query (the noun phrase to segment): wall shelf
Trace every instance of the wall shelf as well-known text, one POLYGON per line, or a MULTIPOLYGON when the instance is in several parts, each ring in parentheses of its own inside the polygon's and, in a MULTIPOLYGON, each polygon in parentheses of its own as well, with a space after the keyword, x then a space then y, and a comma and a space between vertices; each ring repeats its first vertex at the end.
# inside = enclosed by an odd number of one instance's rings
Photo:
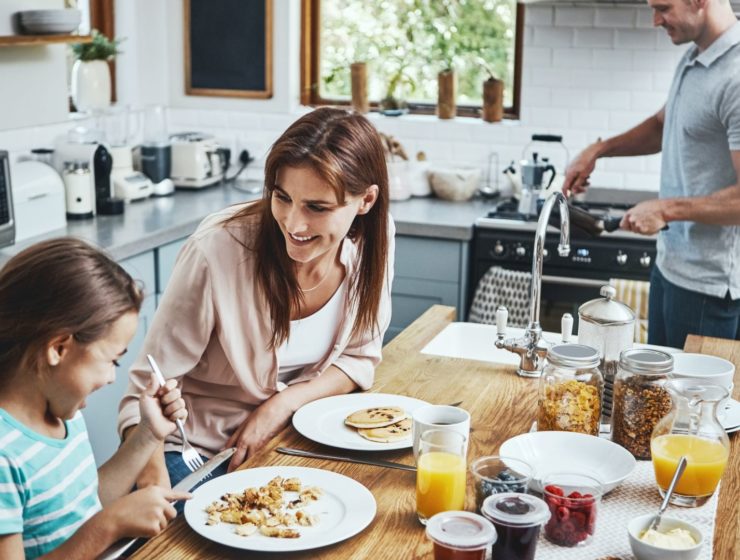
POLYGON ((80 35, 60 34, 58 35, 24 35, 0 36, 0 47, 11 46, 38 46, 55 44, 74 43, 88 43, 92 41, 91 35, 80 35))

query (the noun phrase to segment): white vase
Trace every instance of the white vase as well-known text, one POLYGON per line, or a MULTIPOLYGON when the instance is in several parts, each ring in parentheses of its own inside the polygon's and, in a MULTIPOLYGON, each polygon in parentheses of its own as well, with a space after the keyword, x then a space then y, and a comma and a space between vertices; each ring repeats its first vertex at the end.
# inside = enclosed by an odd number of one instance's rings
POLYGON ((73 66, 71 80, 71 95, 75 106, 80 113, 98 109, 103 109, 109 106, 111 102, 111 81, 108 63, 103 60, 82 61, 78 60, 73 66))

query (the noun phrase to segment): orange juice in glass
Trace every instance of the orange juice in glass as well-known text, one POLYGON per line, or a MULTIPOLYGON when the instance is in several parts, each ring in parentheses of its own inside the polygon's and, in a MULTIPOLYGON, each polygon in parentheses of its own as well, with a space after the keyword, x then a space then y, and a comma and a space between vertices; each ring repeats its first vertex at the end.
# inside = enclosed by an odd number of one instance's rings
POLYGON ((417 515, 423 525, 427 520, 438 512, 464 509, 466 485, 465 437, 457 432, 441 430, 428 430, 421 435, 417 465, 416 497, 417 501, 417 515))
POLYGON ((658 485, 663 492, 667 490, 681 456, 685 456, 687 460, 686 469, 678 482, 674 492, 683 496, 700 498, 712 496, 724 471, 728 457, 728 451, 720 441, 705 439, 697 436, 685 434, 669 434, 660 436, 652 440, 651 447, 652 460, 658 485))

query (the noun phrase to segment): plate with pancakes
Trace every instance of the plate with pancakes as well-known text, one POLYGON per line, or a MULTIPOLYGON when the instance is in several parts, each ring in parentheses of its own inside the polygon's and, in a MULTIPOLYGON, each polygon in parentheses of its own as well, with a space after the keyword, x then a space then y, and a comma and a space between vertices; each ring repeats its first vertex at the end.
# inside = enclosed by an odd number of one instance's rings
POLYGON ((305 437, 316 442, 338 448, 363 451, 381 451, 403 449, 412 447, 411 428, 411 417, 414 410, 429 403, 408 396, 379 393, 353 393, 323 398, 304 405, 294 414, 292 422, 295 429, 305 437))

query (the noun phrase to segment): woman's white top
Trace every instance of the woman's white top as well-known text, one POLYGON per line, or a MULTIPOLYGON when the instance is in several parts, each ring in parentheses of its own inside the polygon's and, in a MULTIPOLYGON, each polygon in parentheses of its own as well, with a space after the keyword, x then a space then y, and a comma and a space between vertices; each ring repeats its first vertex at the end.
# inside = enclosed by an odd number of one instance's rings
POLYGON ((345 309, 342 303, 345 297, 347 279, 345 278, 328 302, 322 307, 310 316, 290 322, 290 333, 288 339, 277 349, 278 369, 278 381, 284 383, 288 382, 305 367, 319 363, 329 351, 336 336, 341 316, 345 309))

